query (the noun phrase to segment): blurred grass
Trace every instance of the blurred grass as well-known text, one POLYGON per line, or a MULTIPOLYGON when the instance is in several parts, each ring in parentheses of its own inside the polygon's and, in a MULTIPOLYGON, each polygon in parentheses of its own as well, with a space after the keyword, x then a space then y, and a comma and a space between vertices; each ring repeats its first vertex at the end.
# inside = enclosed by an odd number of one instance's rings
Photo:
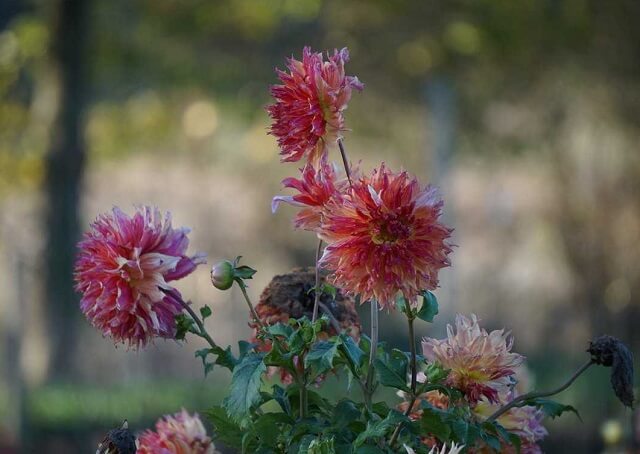
POLYGON ((32 424, 40 429, 53 429, 65 427, 83 428, 98 427, 103 429, 114 426, 127 419, 133 428, 148 426, 163 414, 178 412, 183 407, 191 411, 201 412, 220 401, 226 390, 226 386, 216 386, 210 379, 196 382, 158 381, 147 381, 112 387, 84 386, 75 384, 49 385, 34 390, 29 394, 28 407, 32 424))

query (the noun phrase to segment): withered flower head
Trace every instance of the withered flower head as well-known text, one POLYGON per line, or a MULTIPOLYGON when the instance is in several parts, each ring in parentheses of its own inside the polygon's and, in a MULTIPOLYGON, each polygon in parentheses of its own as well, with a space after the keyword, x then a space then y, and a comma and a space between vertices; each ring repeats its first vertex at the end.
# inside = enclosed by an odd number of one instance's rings
POLYGON ((608 335, 603 335, 590 342, 590 346, 587 352, 591 354, 592 361, 597 364, 612 368, 611 375, 611 384, 614 391, 619 400, 626 406, 632 408, 634 403, 633 380, 634 373, 633 366, 633 358, 632 354, 625 344, 616 338, 608 335))
MULTIPOLYGON (((264 324, 269 325, 280 323, 287 323, 290 318, 297 319, 307 316, 311 320, 315 299, 315 270, 312 266, 307 268, 295 268, 289 273, 275 276, 261 294, 259 302, 256 307, 256 312, 264 324)), ((323 292, 320 298, 319 315, 325 314, 330 316, 331 321, 326 329, 326 334, 330 336, 338 334, 343 330, 353 338, 359 341, 360 331, 360 323, 353 299, 345 295, 338 289, 334 297, 327 292, 323 292)), ((253 320, 249 324, 254 330, 254 337, 252 341, 256 341, 255 337, 258 327, 253 320)), ((326 283, 326 273, 321 272, 320 287, 326 283)))
POLYGON ((135 438, 128 429, 128 422, 125 420, 121 428, 110 430, 98 447, 96 454, 136 454, 136 445, 135 438))

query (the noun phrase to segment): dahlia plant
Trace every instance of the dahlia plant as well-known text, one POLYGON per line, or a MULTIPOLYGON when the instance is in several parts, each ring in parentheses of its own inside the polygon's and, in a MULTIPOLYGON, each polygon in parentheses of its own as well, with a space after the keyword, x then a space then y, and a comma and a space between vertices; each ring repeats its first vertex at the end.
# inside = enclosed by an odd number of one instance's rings
POLYGON ((617 339, 605 335, 590 344, 587 362, 559 388, 546 392, 527 391, 518 379, 524 372, 525 358, 512 350, 513 338, 503 330, 485 331, 476 315, 458 315, 443 339, 423 338, 419 346, 414 334, 414 323, 432 323, 439 310, 435 292, 440 270, 450 265, 452 229, 441 222, 443 202, 435 188, 422 184, 406 171, 393 171, 383 163, 371 171, 351 169, 343 141, 345 111, 353 89, 363 90, 357 77, 345 75, 346 49, 324 56, 305 47, 301 61, 289 58, 286 71, 276 71, 281 82, 270 89, 276 102, 266 108, 273 121, 269 134, 276 136, 283 162, 304 161, 299 174, 285 179, 282 185, 295 193, 273 197, 273 212, 283 202, 298 208, 293 227, 314 233, 318 241, 315 267, 299 268, 273 278, 254 306, 246 284, 257 271, 235 259, 216 262, 211 269, 212 286, 223 291, 238 286, 249 309, 250 340, 239 342, 237 350, 218 345, 205 326, 213 312, 206 304, 197 313, 171 283, 187 276, 206 261, 203 254, 187 255, 189 229, 172 227, 169 213, 163 216, 157 208, 137 207, 130 216, 117 208, 97 218, 79 245, 75 276, 83 311, 90 323, 113 341, 137 350, 159 338, 185 341, 189 335, 203 338, 209 346, 195 352, 207 374, 215 367, 226 368, 233 374, 228 394, 222 404, 196 409, 206 416, 212 428, 208 435, 199 416, 185 411, 160 418, 154 430, 140 431, 136 438, 126 425, 108 433, 97 452, 115 453, 214 453, 214 441, 244 453, 428 453, 541 452, 540 442, 547 434, 543 420, 576 409, 547 399, 569 387, 577 377, 595 363, 612 368, 612 388, 625 406, 633 406, 633 367, 630 351, 617 339), (407 321, 407 352, 378 342, 378 317, 380 312, 402 311, 407 321), (345 395, 335 400, 316 392, 329 375, 347 377, 345 395), (356 309, 357 304, 370 306, 371 332, 363 333, 356 309), (381 388, 395 389, 401 398, 395 402, 379 400, 381 388), (331 153, 339 153, 341 166, 331 161, 331 153))

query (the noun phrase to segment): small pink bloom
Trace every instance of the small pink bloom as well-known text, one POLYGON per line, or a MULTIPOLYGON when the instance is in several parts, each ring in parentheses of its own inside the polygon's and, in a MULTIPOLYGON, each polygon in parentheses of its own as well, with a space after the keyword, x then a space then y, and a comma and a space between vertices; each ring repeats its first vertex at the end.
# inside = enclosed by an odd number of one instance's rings
POLYGON ((360 90, 364 87, 355 76, 345 76, 344 65, 350 59, 346 48, 339 51, 335 50, 333 55, 327 55, 328 61, 324 61, 322 53, 313 53, 309 47, 304 47, 302 61, 290 57, 287 64, 288 72, 276 70, 282 84, 272 86, 271 93, 276 102, 266 108, 273 121, 269 133, 277 137, 282 162, 296 162, 304 157, 315 165, 326 158, 327 146, 335 142, 344 129, 344 112, 350 99, 352 88, 360 90))
MULTIPOLYGON (((544 417, 544 413, 540 410, 533 406, 524 406, 522 407, 516 407, 511 409, 497 418, 497 422, 508 431, 514 433, 520 437, 522 445, 520 453, 524 454, 540 454, 542 451, 538 443, 548 435, 548 432, 542 424, 544 417)), ((491 403, 486 399, 481 400, 473 409, 474 415, 481 421, 485 420, 503 405, 506 404, 519 395, 513 390, 500 393, 498 403, 491 403)), ((510 454, 516 452, 515 448, 506 446, 500 451, 510 454)))
POLYGON ((430 338, 424 338, 422 342, 423 354, 428 361, 437 362, 450 371, 447 381, 448 385, 459 389, 463 392, 470 403, 474 404, 484 397, 490 402, 495 403, 499 401, 499 393, 508 390, 513 383, 516 370, 523 362, 524 357, 516 353, 510 352, 514 340, 502 330, 495 330, 489 333, 480 328, 477 317, 472 314, 470 318, 460 315, 455 316, 456 333, 451 325, 447 325, 447 338, 442 340, 430 338))
POLYGON ((431 290, 437 287, 439 269, 450 265, 447 255, 452 251, 447 241, 452 231, 438 221, 443 203, 437 196, 435 189, 429 186, 421 188, 416 179, 411 177, 405 172, 393 173, 383 165, 370 175, 353 181, 353 186, 340 201, 330 204, 325 213, 319 235, 329 243, 321 260, 322 265, 333 272, 333 280, 338 287, 351 294, 359 294, 362 302, 376 298, 383 308, 394 308, 396 294, 400 292, 414 304, 421 290, 431 290))
POLYGON ((208 437, 205 429, 198 415, 191 416, 184 409, 179 413, 165 416, 158 420, 155 427, 156 431, 146 430, 138 439, 137 454, 215 454, 214 446, 210 437, 208 437))
POLYGON ((317 169, 308 163, 301 171, 301 179, 290 177, 282 181, 283 187, 296 189, 299 193, 292 196, 275 196, 272 203, 272 211, 275 212, 280 202, 284 202, 301 208, 294 220, 295 227, 314 232, 318 232, 321 225, 323 213, 331 201, 339 201, 348 186, 348 179, 337 179, 334 167, 327 163, 322 163, 317 169))
POLYGON ((157 208, 141 207, 131 217, 115 207, 110 213, 99 216, 78 246, 80 250, 75 266, 76 290, 82 293, 81 310, 94 326, 118 343, 126 343, 135 348, 145 345, 155 337, 173 338, 175 333, 175 316, 182 311, 180 293, 168 283, 184 277, 194 271, 197 266, 205 262, 204 254, 187 257, 186 252, 189 242, 187 228, 172 229, 170 213, 163 218, 157 208))

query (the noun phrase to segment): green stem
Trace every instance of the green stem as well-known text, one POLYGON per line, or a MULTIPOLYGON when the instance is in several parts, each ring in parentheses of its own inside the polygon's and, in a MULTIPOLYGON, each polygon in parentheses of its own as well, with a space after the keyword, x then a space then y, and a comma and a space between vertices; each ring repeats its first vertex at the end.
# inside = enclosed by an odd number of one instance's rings
MULTIPOLYGON (((411 359, 411 397, 408 408, 405 412, 405 416, 409 416, 417 399, 417 363, 416 346, 414 328, 414 318, 413 314, 408 312, 407 314, 411 359)), ((396 442, 403 424, 401 422, 396 428, 393 433, 389 443, 389 447, 393 447, 396 442)))
POLYGON ((374 384, 374 376, 375 368, 374 364, 377 352, 378 336, 378 318, 379 308, 377 300, 373 299, 370 303, 371 313, 371 340, 370 351, 367 375, 365 385, 365 405, 371 412, 372 404, 372 397, 375 389, 374 384))
POLYGON ((189 314, 196 324, 198 328, 199 332, 197 335, 205 339, 209 343, 212 348, 217 349, 218 347, 217 345, 210 336, 207 332, 203 322, 197 315, 190 307, 187 303, 180 299, 179 301, 182 306, 189 314))
POLYGON ((262 321, 259 317, 246 291, 246 286, 241 280, 237 279, 236 281, 241 289, 242 293, 247 304, 255 321, 260 327, 263 331, 266 327, 262 321))
POLYGON ((320 239, 317 248, 316 252, 315 269, 315 288, 314 295, 315 293, 315 298, 312 316, 312 323, 316 321, 318 315, 318 311, 320 300, 321 293, 320 284, 320 271, 318 263, 320 259, 322 251, 323 241, 324 240, 320 239))
POLYGON ((353 187, 352 183, 350 170, 346 153, 342 139, 341 138, 337 140, 345 170, 346 175, 348 179, 350 187, 353 187))
POLYGON ((566 389, 583 373, 592 365, 595 364, 591 359, 585 363, 562 385, 554 390, 543 392, 530 392, 517 397, 507 404, 503 406, 490 416, 487 421, 491 422, 494 421, 503 414, 521 402, 531 399, 534 399, 544 397, 549 397, 559 393, 566 389))

